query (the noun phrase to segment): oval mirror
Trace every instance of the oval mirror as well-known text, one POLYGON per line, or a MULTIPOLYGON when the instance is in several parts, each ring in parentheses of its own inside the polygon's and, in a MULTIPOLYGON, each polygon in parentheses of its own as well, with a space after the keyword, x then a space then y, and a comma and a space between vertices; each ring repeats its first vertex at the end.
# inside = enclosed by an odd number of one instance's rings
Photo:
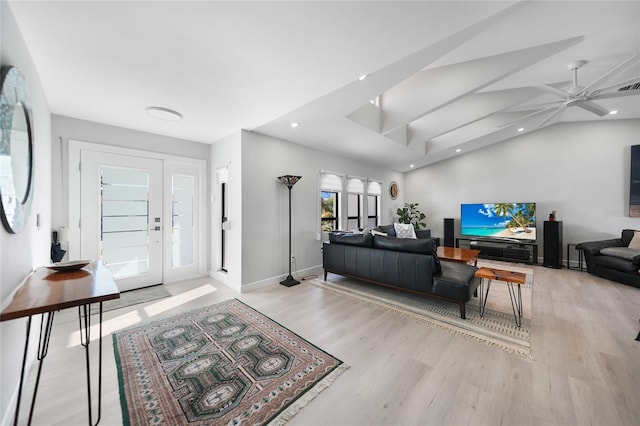
POLYGON ((27 223, 31 209, 33 190, 33 165, 31 111, 26 81, 21 71, 15 67, 2 67, 2 87, 0 95, 0 123, 2 133, 0 143, 0 196, 2 221, 8 232, 19 233, 27 223))

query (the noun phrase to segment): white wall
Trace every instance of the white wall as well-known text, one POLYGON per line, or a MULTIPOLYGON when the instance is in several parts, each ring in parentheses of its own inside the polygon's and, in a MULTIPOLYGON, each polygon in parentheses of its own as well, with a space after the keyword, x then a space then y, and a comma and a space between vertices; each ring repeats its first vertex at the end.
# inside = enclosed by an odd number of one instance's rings
POLYGON ((209 161, 210 146, 206 144, 133 130, 54 114, 52 118, 52 153, 53 211, 52 225, 55 230, 61 226, 67 226, 68 214, 67 174, 68 143, 69 139, 85 142, 89 142, 140 150, 200 159, 209 161))
MULTIPOLYGON (((571 123, 563 123, 502 142, 480 150, 410 172, 405 174, 405 201, 419 202, 428 216, 428 224, 436 235, 442 235, 443 218, 450 217, 455 218, 456 237, 459 235, 460 204, 491 202, 537 202, 537 226, 540 231, 551 210, 557 210, 557 220, 563 221, 563 243, 567 243, 619 237, 623 228, 640 229, 640 219, 628 217, 630 160, 630 145, 640 144, 640 120, 612 120, 571 123)), ((542 257, 542 232, 538 232, 539 254, 542 257)))
POLYGON ((229 286, 237 291, 241 291, 242 275, 242 191, 243 180, 241 159, 242 132, 238 131, 215 143, 210 148, 211 178, 210 182, 212 198, 210 207, 211 215, 211 245, 210 249, 211 259, 211 276, 222 281, 229 286), (227 273, 221 272, 221 185, 217 182, 216 170, 223 167, 228 167, 229 174, 226 186, 227 202, 228 228, 225 235, 226 240, 225 265, 227 273))
POLYGON ((317 271, 322 265, 321 244, 317 239, 320 216, 319 187, 318 183, 320 169, 382 181, 381 214, 381 224, 393 223, 396 209, 404 204, 401 195, 395 200, 390 199, 387 188, 392 180, 398 182, 402 191, 403 183, 402 174, 306 147, 286 141, 247 131, 242 131, 242 290, 280 281, 288 274, 288 189, 277 180, 278 176, 290 174, 303 177, 292 189, 292 254, 297 259, 293 275, 299 277, 310 271, 317 271))
MULTIPOLYGON (((1 33, 0 40, 0 62, 3 66, 8 65, 19 67, 25 75, 29 86, 33 118, 34 180, 34 197, 30 218, 24 230, 19 234, 10 234, 0 225, 0 309, 6 307, 10 301, 10 297, 22 280, 37 266, 49 263, 49 254, 51 227, 51 129, 50 112, 39 77, 24 41, 9 7, 3 0, 0 4, 1 33), (40 215, 40 229, 36 227, 36 214, 40 215)), ((16 393, 21 365, 25 334, 25 320, 13 320, 0 323, 0 423, 5 424, 12 418, 16 393)), ((32 349, 36 346, 32 343, 32 349)))

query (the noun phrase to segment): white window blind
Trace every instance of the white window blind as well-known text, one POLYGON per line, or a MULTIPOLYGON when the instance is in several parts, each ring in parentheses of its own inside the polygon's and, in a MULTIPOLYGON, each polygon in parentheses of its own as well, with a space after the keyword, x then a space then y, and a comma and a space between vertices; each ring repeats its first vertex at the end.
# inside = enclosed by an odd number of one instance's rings
POLYGON ((378 195, 378 196, 382 194, 382 187, 381 182, 375 181, 370 181, 368 182, 368 186, 367 193, 370 195, 378 195))
POLYGON ((320 190, 339 192, 343 191, 343 183, 344 179, 343 175, 338 174, 330 172, 321 172, 320 179, 320 190))
POLYGON ((364 192, 364 181, 362 178, 352 177, 348 177, 347 182, 347 191, 348 193, 357 194, 363 194, 364 192))

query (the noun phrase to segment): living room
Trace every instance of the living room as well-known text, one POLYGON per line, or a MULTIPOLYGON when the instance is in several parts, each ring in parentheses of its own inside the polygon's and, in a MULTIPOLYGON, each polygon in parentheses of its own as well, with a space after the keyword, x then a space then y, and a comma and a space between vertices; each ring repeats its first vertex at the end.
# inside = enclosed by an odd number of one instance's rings
MULTIPOLYGON (((50 263, 51 231, 69 225, 64 162, 70 139, 207 161, 209 195, 216 201, 220 195, 215 170, 228 166, 229 219, 226 274, 219 274, 220 213, 214 200, 207 208, 207 224, 211 237, 207 243, 206 263, 211 276, 224 284, 212 298, 196 301, 194 307, 226 297, 238 297, 317 344, 350 364, 353 373, 363 377, 337 379, 333 393, 326 392, 293 419, 301 424, 480 423, 628 424, 638 423, 640 414, 632 402, 639 389, 634 377, 640 375, 637 353, 638 290, 576 271, 535 268, 537 286, 533 302, 538 317, 535 361, 518 359, 473 342, 385 313, 376 321, 377 311, 361 305, 350 314, 350 303, 327 296, 305 284, 287 290, 276 285, 288 268, 288 190, 275 179, 285 173, 303 176, 292 190, 292 240, 296 277, 319 272, 322 263, 318 230, 318 178, 323 169, 382 182, 380 224, 394 223, 396 209, 406 202, 417 202, 427 215, 427 223, 434 236, 444 236, 442 218, 460 218, 460 203, 536 201, 539 226, 553 210, 564 224, 564 244, 618 237, 622 228, 638 229, 638 218, 628 217, 630 146, 638 144, 640 118, 565 121, 482 147, 482 140, 461 155, 411 170, 408 165, 383 168, 384 154, 372 161, 370 151, 354 157, 239 128, 211 145, 65 115, 49 102, 41 76, 10 5, 0 2, 2 24, 1 63, 19 66, 29 81, 34 127, 35 190, 31 216, 26 229, 17 235, 0 230, 0 294, 3 309, 22 280, 36 267, 50 263), (385 376, 383 361, 406 363, 415 368, 412 372, 394 369, 397 381, 385 376), (394 354, 392 347, 406 344, 415 337, 424 341, 407 345, 419 355, 394 354), (500 410, 493 392, 518 408, 500 410), (348 350, 359 338, 372 342, 366 349, 348 350), (393 200, 387 193, 390 182, 397 182, 400 194, 393 200), (457 391, 464 394, 458 411, 451 405, 457 391), (453 354, 472 351, 478 354, 472 361, 453 354), (455 373, 445 373, 442 368, 454 370, 467 361, 469 365, 455 373), (558 353, 565 341, 577 348, 558 353), (607 312, 595 313, 596 298, 607 312), (412 410, 401 417, 404 399, 412 410), (336 330, 325 325, 334 321, 344 324, 336 330), (347 338, 347 326, 361 331, 347 338), (350 388, 357 389, 350 399, 345 396, 350 388), (380 396, 386 392, 398 394, 389 399, 380 396), (382 353, 382 358, 371 357, 369 351, 382 353), (491 371, 501 378, 492 382, 491 371), (435 412, 427 407, 434 400, 435 412), (419 375, 431 378, 420 382, 419 375)), ((24 322, 14 321, 1 323, 2 422, 7 425, 11 420, 24 340, 24 322)), ((56 397, 61 407, 76 404, 63 397, 56 397)), ((104 424, 119 423, 117 411, 115 419, 105 415, 104 424)), ((117 385, 112 377, 109 392, 117 394, 117 385)), ((61 360, 59 368, 73 367, 61 360)))

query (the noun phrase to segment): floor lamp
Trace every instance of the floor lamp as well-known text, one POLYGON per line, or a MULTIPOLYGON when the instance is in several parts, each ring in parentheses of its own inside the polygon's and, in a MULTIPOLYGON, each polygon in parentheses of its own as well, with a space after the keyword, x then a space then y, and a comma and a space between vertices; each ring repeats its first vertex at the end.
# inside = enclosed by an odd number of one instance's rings
POLYGON ((291 258, 292 254, 291 247, 291 215, 291 190, 294 185, 301 179, 301 176, 286 175, 278 177, 281 183, 288 187, 289 193, 289 258, 289 273, 286 279, 279 284, 289 287, 299 284, 299 281, 294 279, 291 273, 291 258))

